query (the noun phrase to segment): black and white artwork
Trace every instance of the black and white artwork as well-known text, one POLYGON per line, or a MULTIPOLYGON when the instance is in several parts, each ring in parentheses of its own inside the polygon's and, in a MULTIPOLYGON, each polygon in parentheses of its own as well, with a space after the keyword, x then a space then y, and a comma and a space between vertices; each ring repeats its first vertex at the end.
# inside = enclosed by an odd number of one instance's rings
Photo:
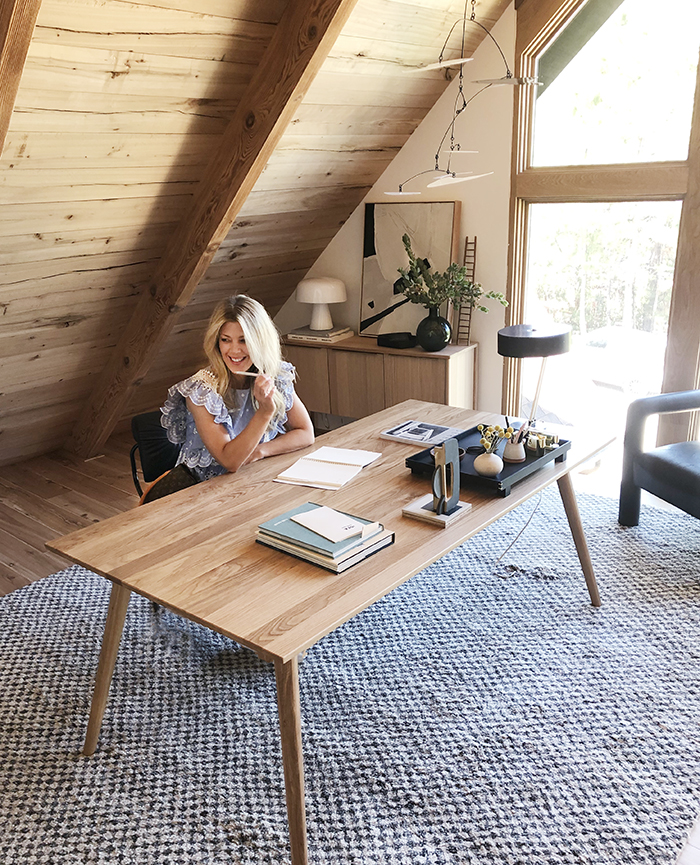
POLYGON ((402 242, 403 235, 408 233, 414 253, 419 258, 426 258, 434 270, 445 270, 452 261, 455 217, 455 202, 413 202, 407 203, 365 204, 363 266, 359 331, 361 335, 374 336, 385 333, 404 332, 415 333, 417 323, 426 316, 426 309, 419 304, 409 303, 400 291, 398 268, 408 266, 408 258, 402 242))

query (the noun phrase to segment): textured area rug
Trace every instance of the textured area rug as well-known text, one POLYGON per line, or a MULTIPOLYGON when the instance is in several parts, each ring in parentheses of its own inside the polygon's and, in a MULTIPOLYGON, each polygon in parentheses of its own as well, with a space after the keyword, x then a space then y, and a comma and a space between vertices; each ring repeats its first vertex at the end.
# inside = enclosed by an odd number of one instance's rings
MULTIPOLYGON (((300 665, 311 865, 443 865, 671 864, 700 808, 700 521, 645 507, 639 528, 623 529, 616 524, 616 501, 581 494, 579 501, 603 600, 601 609, 591 608, 558 493, 551 489, 485 531, 313 647, 300 665), (532 520, 510 551, 497 561, 537 506, 532 520)), ((98 751, 91 759, 80 756, 108 597, 108 583, 77 566, 0 599, 0 864, 5 865, 258 865, 289 862, 273 670, 250 651, 135 596, 131 603, 98 751)))

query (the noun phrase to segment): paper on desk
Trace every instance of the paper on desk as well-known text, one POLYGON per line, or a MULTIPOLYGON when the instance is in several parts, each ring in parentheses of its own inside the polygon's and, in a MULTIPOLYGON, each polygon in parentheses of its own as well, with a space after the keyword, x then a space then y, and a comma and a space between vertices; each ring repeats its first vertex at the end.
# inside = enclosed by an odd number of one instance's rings
POLYGON ((377 522, 367 524, 359 521, 346 514, 325 506, 322 506, 313 510, 293 515, 291 519, 334 543, 357 536, 368 537, 380 529, 377 522))
POLYGON ((337 489, 350 480, 365 466, 379 457, 380 453, 361 450, 343 449, 324 446, 311 454, 301 458, 274 479, 279 482, 316 487, 326 489, 337 489))
POLYGON ((338 463, 363 467, 367 465, 379 457, 381 453, 357 449, 347 449, 324 446, 303 459, 317 460, 329 463, 338 463))

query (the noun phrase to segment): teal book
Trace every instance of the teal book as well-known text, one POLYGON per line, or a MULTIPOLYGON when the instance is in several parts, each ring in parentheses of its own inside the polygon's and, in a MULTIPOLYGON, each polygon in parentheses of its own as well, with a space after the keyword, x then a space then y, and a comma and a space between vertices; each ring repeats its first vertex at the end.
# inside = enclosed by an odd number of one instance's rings
MULTIPOLYGON (((258 526, 260 538, 268 536, 321 554, 331 558, 335 558, 366 542, 370 538, 357 535, 335 543, 296 522, 290 517, 319 508, 318 504, 306 502, 287 512, 262 523, 258 526)), ((373 521, 346 514, 364 525, 370 525, 373 521)), ((383 530, 383 526, 378 525, 377 530, 374 534, 378 534, 383 530)))

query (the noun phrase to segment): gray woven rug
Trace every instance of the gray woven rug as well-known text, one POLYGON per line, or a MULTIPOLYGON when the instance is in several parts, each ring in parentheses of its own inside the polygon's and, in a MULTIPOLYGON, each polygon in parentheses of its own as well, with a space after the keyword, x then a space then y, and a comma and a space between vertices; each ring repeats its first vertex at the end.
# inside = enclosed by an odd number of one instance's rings
MULTIPOLYGON (((672 862, 700 807, 700 521, 646 508, 639 528, 622 530, 616 523, 616 501, 584 495, 578 497, 603 598, 603 608, 591 608, 558 494, 546 491, 528 528, 499 564, 494 563, 520 530, 535 502, 531 501, 319 643, 300 665, 311 865, 443 865, 542 865, 570 863, 656 865, 672 862)), ((80 755, 108 597, 106 581, 75 566, 0 599, 0 864, 5 865, 233 865, 289 862, 273 671, 246 649, 136 597, 131 603, 99 749, 92 759, 80 755)))

